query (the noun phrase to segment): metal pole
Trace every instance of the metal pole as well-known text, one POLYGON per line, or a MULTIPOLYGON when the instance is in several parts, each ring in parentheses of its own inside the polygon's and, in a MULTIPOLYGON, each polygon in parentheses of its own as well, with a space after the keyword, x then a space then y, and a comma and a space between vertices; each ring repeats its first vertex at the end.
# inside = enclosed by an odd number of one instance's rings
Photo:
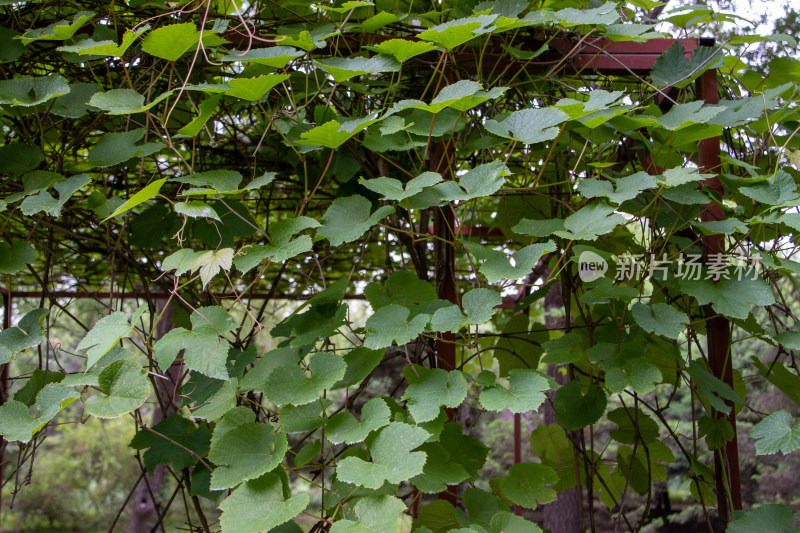
MULTIPOLYGON (((0 405, 2 405, 8 400, 8 393, 9 363, 0 365, 0 405)), ((8 443, 1 435, 0 437, 0 517, 2 514, 2 487, 5 477, 5 449, 8 443)), ((3 330, 9 329, 11 322, 11 310, 12 300, 10 291, 3 292, 3 305, 4 309, 3 326, 3 330)))
MULTIPOLYGON (((742 503, 735 412, 732 402, 728 402, 730 407, 730 413, 727 417, 733 429, 734 435, 733 439, 725 444, 725 448, 715 454, 715 469, 718 510, 722 529, 732 518, 732 509, 742 510, 742 503), (730 489, 730 501, 727 497, 730 489)), ((707 335, 709 366, 712 373, 733 388, 732 361, 730 347, 730 325, 728 319, 718 314, 709 305, 705 307, 707 335)), ((723 186, 718 176, 721 164, 719 136, 700 141, 698 163, 702 172, 715 175, 701 184, 709 189, 720 201, 713 201, 705 206, 701 214, 701 220, 708 221, 721 220, 725 218, 721 205, 723 186)), ((713 69, 705 72, 697 81, 697 98, 708 104, 718 104, 718 92, 717 71, 713 69)), ((702 238, 704 255, 725 253, 724 235, 709 235, 702 238)), ((716 417, 727 416, 721 413, 714 413, 716 417)))

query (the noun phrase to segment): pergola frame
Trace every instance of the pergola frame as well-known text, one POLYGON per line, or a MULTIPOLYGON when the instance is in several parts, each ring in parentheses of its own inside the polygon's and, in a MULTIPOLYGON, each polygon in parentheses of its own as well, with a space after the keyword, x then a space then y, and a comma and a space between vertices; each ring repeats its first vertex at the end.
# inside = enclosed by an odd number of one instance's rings
MULTIPOLYGON (((563 67, 577 72, 589 71, 595 74, 648 76, 656 60, 675 42, 682 42, 686 58, 699 46, 714 46, 714 39, 653 39, 642 42, 616 42, 603 38, 583 38, 576 43, 563 39, 554 39, 551 46, 562 54, 563 67)), ((434 211, 434 223, 431 232, 435 237, 435 280, 439 298, 455 303, 459 301, 455 273, 455 248, 451 240, 452 235, 498 235, 494 228, 456 227, 452 209, 447 206, 434 211)), ((731 520, 731 511, 742 507, 735 411, 731 409, 730 414, 714 413, 715 417, 727 416, 734 430, 734 438, 725 444, 722 452, 714 452, 718 515, 722 526, 731 520)), ((709 366, 714 376, 733 388, 732 361, 730 347, 730 324, 727 318, 715 313, 708 304, 704 309, 707 316, 707 335, 709 366)), ((10 328, 13 298, 39 298, 52 301, 56 298, 91 299, 170 298, 172 293, 139 291, 121 292, 51 291, 17 291, 0 287, 4 308, 3 329, 10 328)), ((712 137, 699 142, 698 165, 703 172, 715 176, 700 183, 718 196, 723 193, 723 186, 717 175, 720 170, 720 137, 712 137)), ((453 147, 440 141, 434 145, 430 158, 430 169, 441 173, 445 180, 452 179, 453 147)), ((718 82, 716 69, 708 69, 696 81, 696 98, 708 104, 718 104, 718 82)), ((443 333, 437 342, 438 366, 447 370, 457 369, 455 337, 454 333, 443 333)), ((702 238, 704 260, 709 254, 725 253, 724 235, 709 235, 702 238)), ((720 203, 712 202, 704 206, 701 216, 703 221, 722 220, 724 216, 720 203)), ((517 413, 514 417, 514 462, 521 462, 521 418, 517 413)), ((481 65, 483 69, 495 68, 503 51, 489 46, 481 65)), ((0 406, 8 400, 8 364, 0 366, 0 406)), ((339 41, 339 48, 381 42, 385 36, 364 36, 362 42, 339 41)), ((306 299, 296 295, 248 294, 249 299, 306 299)), ((467 69, 475 73, 478 67, 466 54, 458 63, 459 70, 467 69)), ((0 481, 4 478, 4 452, 7 442, 0 438, 0 481)), ((501 307, 512 308, 522 294, 516 297, 506 297, 501 307)), ((455 490, 450 490, 439 496, 454 502, 456 498, 455 490)), ((659 175, 663 170, 649 164, 647 172, 659 175)), ((541 66, 531 65, 531 71, 541 71, 541 66)), ((345 299, 363 299, 363 296, 352 296, 345 299)), ((453 419, 454 410, 449 409, 448 414, 453 419)), ((452 72, 445 71, 445 76, 452 76, 452 72)))

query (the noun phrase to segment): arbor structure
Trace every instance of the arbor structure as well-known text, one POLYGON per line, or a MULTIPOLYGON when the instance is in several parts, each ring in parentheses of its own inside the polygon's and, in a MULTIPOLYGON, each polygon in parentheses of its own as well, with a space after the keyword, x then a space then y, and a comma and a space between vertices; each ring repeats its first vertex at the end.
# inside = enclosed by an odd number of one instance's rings
MULTIPOLYGON (((580 527, 596 530, 599 505, 607 507, 618 529, 639 530, 652 519, 653 486, 677 460, 710 530, 755 531, 767 521, 791 527, 790 511, 775 505, 733 517, 742 504, 736 455, 736 412, 750 412, 747 391, 765 380, 796 401, 793 349, 800 348, 793 326, 793 235, 798 229, 795 147, 797 60, 778 56, 766 67, 742 63, 736 48, 759 40, 745 35, 720 45, 695 39, 665 40, 641 14, 657 4, 640 0, 629 5, 501 2, 434 4, 352 1, 339 5, 138 2, 90 6, 7 4, 0 36, 3 189, 0 271, 7 276, 0 360, 16 384, 0 408, 0 431, 9 442, 2 483, 19 491, 42 438, 58 438, 59 419, 130 417, 137 430, 131 444, 143 466, 138 485, 157 528, 180 501, 189 526, 199 531, 296 531, 304 522, 317 531, 536 531, 529 512, 577 486, 580 527), (549 401, 558 422, 534 428, 529 438, 536 461, 516 463, 505 475, 488 479, 480 471, 491 451, 455 409, 466 404, 472 417, 535 411, 549 401), (769 361, 732 358, 731 340, 776 346, 769 361), (106 310, 89 324, 70 311, 69 296, 95 297, 106 310), (85 330, 75 347, 48 342, 50 328, 65 324, 85 330), (692 408, 686 428, 678 427, 674 405, 683 399, 692 408), (11 296, 39 298, 35 310, 11 306, 11 296), (560 284, 558 309, 544 308, 544 296, 560 284), (207 516, 201 499, 217 502, 222 516, 207 516), (563 315, 559 328, 545 327, 545 312, 563 315), (158 487, 156 471, 173 481, 158 487)), ((789 453, 800 445, 790 412, 761 413, 752 435, 759 453, 789 453)), ((699 28, 715 14, 696 6, 666 17, 677 28, 699 28)), ((525 436, 518 417, 516 444, 525 436)))

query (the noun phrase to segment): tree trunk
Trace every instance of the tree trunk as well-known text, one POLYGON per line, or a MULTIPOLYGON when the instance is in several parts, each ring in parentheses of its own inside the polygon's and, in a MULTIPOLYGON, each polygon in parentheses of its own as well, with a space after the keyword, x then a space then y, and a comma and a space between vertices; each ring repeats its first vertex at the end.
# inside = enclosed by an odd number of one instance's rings
MULTIPOLYGON (((128 533, 149 533, 154 527, 163 509, 158 501, 165 474, 165 465, 158 465, 154 470, 152 475, 147 472, 141 480, 131 501, 131 511, 127 529, 128 533)), ((168 380, 154 379, 157 401, 157 406, 153 416, 151 427, 157 424, 167 417, 176 412, 176 403, 173 396, 180 386, 179 382, 182 374, 182 363, 176 362, 165 372, 168 380)), ((175 326, 170 321, 175 308, 171 300, 164 310, 163 315, 156 328, 156 334, 159 339, 175 326)), ((164 532, 163 523, 160 529, 164 532)))

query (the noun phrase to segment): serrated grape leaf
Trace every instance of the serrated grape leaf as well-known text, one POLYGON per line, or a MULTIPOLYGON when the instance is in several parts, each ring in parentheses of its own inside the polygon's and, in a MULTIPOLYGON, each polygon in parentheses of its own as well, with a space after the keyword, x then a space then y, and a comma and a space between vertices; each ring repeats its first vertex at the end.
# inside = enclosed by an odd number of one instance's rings
MULTIPOLYGON (((441 405, 453 408, 457 407, 465 400, 467 393, 467 382, 462 373, 456 370, 449 372, 442 369, 429 369, 417 366, 418 379, 411 370, 403 370, 410 382, 402 398, 408 400, 408 409, 415 421, 419 423, 433 420, 438 417, 441 405)), ((413 367, 405 367, 409 369, 413 367)))
POLYGON ((667 170, 656 178, 660 184, 666 187, 676 187, 684 184, 691 183, 707 179, 713 176, 709 174, 701 174, 697 168, 677 167, 667 170))
POLYGON ((734 403, 744 404, 743 399, 727 384, 712 374, 705 368, 701 362, 693 361, 687 369, 689 374, 694 381, 700 396, 711 404, 713 408, 722 413, 729 413, 731 408, 724 400, 734 403))
POLYGON ((580 429, 596 422, 600 419, 605 411, 607 400, 606 396, 602 389, 597 385, 590 386, 585 394, 581 393, 582 387, 579 380, 573 380, 559 390, 554 400, 554 405, 557 420, 567 431, 580 429))
MULTIPOLYGON (((150 431, 142 429, 136 433, 130 443, 130 447, 137 450, 146 450, 142 457, 144 463, 151 475, 158 464, 171 464, 176 471, 189 467, 198 463, 197 458, 186 450, 190 450, 200 457, 204 456, 210 445, 211 433, 207 427, 203 426, 197 427, 189 420, 177 414, 173 414, 152 427, 150 431)), ((202 464, 197 468, 206 468, 202 464)))
POLYGON ((172 178, 171 181, 176 181, 194 186, 191 189, 182 191, 180 195, 194 195, 221 194, 239 192, 238 188, 243 178, 240 172, 232 170, 224 170, 220 169, 172 178))
POLYGON ((475 15, 475 16, 457 19, 453 20, 434 26, 418 35, 418 38, 424 41, 431 41, 448 50, 460 45, 479 35, 490 32, 492 28, 492 24, 498 17, 498 15, 475 15))
POLYGON ((317 234, 326 237, 330 242, 332 246, 338 246, 344 243, 353 241, 359 238, 373 226, 390 214, 394 212, 394 208, 384 205, 371 214, 371 203, 361 195, 354 195, 349 197, 336 199, 326 211, 321 220, 323 225, 318 229, 317 234))
POLYGON ((748 511, 733 510, 733 519, 727 526, 726 533, 796 533, 800 530, 794 527, 792 511, 786 506, 782 504, 774 504, 769 503, 760 505, 748 511))
POLYGON ((35 403, 38 394, 45 385, 52 383, 58 383, 64 380, 66 376, 63 372, 53 372, 36 368, 23 387, 14 394, 13 399, 30 407, 35 403))
POLYGON ((417 338, 424 330, 430 319, 430 315, 422 314, 409 318, 410 310, 400 305, 392 304, 380 308, 371 316, 367 319, 366 326, 367 335, 363 346, 372 349, 377 349, 391 346, 394 341, 401 346, 417 338))
POLYGON ((595 240, 601 235, 609 233, 625 221, 623 216, 615 212, 615 208, 601 202, 597 202, 584 207, 567 217, 564 221, 564 231, 558 230, 552 232, 556 235, 571 240, 595 240))
POLYGON ((100 418, 116 418, 140 407, 148 399, 150 392, 150 383, 147 378, 147 374, 141 366, 130 360, 120 360, 110 364, 102 370, 99 376, 99 387, 105 395, 94 395, 84 402, 84 409, 87 414, 100 418))
POLYGON ((578 185, 579 192, 586 198, 605 197, 614 203, 619 204, 635 198, 643 191, 658 186, 654 177, 644 172, 637 172, 635 174, 613 180, 604 181, 593 179, 583 179, 578 185))
POLYGON ((639 409, 620 407, 608 413, 607 418, 611 421, 617 424, 618 428, 610 431, 609 434, 613 439, 621 443, 633 445, 638 440, 646 444, 656 441, 659 436, 659 426, 654 420, 639 409))
POLYGON ((18 143, 10 143, 0 147, 0 173, 17 176, 35 168, 44 160, 44 156, 40 149, 33 145, 18 143))
POLYGON ((368 189, 381 195, 387 200, 401 201, 420 193, 427 188, 436 185, 442 181, 442 176, 435 172, 425 172, 420 175, 407 182, 404 187, 402 182, 394 178, 382 177, 367 180, 362 178, 360 179, 360 183, 368 189))
POLYGON ((370 73, 397 72, 400 67, 400 62, 392 56, 380 54, 370 58, 362 57, 334 58, 328 58, 321 60, 315 60, 315 63, 329 73, 338 84, 354 77, 370 73))
POLYGON ((254 48, 244 51, 232 50, 225 56, 220 59, 224 62, 234 62, 239 61, 265 65, 274 68, 283 68, 292 60, 306 54, 294 48, 286 46, 272 46, 274 47, 254 48))
POLYGON ((316 440, 303 446, 297 453, 294 460, 294 466, 297 467, 303 466, 311 462, 321 451, 322 447, 320 439, 316 439, 316 440))
POLYGON ((499 479, 498 484, 503 495, 513 503, 529 509, 536 509, 537 504, 544 504, 555 500, 557 496, 556 492, 547 486, 558 482, 558 476, 553 469, 545 465, 534 463, 519 463, 511 466, 508 476, 499 479))
POLYGON ((800 421, 792 421, 791 415, 785 411, 779 411, 766 417, 756 424, 750 434, 751 438, 755 439, 756 455, 773 454, 779 452, 786 455, 800 448, 800 421))
POLYGON ((370 433, 388 425, 390 421, 390 411, 385 401, 380 398, 373 398, 362 407, 360 420, 356 420, 355 416, 347 411, 335 415, 329 419, 326 425, 326 436, 331 442, 353 444, 364 441, 370 433))
POLYGON ((495 283, 503 279, 516 280, 528 275, 542 256, 546 253, 555 251, 557 245, 552 241, 529 245, 513 253, 510 258, 504 252, 488 248, 472 243, 464 243, 465 248, 480 261, 480 271, 490 283, 495 283))
POLYGON ((684 104, 673 105, 669 112, 658 119, 661 124, 669 130, 676 131, 694 124, 705 124, 718 114, 726 109, 721 106, 715 106, 705 105, 701 100, 684 104))
POLYGON ((244 481, 255 479, 277 467, 285 456, 288 446, 286 435, 282 433, 277 433, 269 423, 249 422, 227 430, 218 438, 214 437, 208 456, 209 460, 218 465, 212 474, 210 488, 215 490, 233 487, 244 481))
POLYGON ((51 383, 44 386, 37 395, 36 400, 37 417, 32 415, 27 405, 16 400, 12 400, 0 406, 0 433, 9 441, 29 442, 36 433, 40 430, 62 410, 75 401, 79 396, 72 388, 60 383, 51 383))
POLYGON ((36 254, 34 247, 30 244, 20 239, 14 239, 10 245, 6 242, 0 242, 0 274, 16 274, 26 268, 26 264, 35 262, 36 254))
POLYGON ((163 26, 149 32, 142 42, 142 50, 151 55, 171 61, 175 61, 192 48, 196 47, 199 43, 200 39, 200 33, 197 29, 194 23, 182 23, 163 26))
POLYGON ((178 276, 190 271, 195 261, 203 252, 191 250, 193 249, 183 248, 165 258, 161 265, 161 269, 166 272, 173 270, 175 270, 175 275, 178 276))
POLYGON ((96 13, 89 11, 80 11, 74 15, 71 21, 67 20, 62 20, 54 23, 42 28, 32 29, 25 32, 20 38, 21 42, 26 45, 39 40, 66 40, 72 38, 79 29, 93 17, 96 13))
POLYGON ((753 305, 764 306, 775 303, 774 297, 768 284, 760 278, 754 279, 745 276, 742 280, 735 279, 721 279, 717 284, 710 280, 695 280, 687 279, 681 280, 680 285, 682 291, 695 298, 700 305, 711 304, 714 311, 726 316, 743 320, 747 318, 753 305))
POLYGON ((38 77, 23 76, 0 81, 0 104, 7 105, 28 107, 37 105, 52 99, 69 93, 70 89, 65 78, 56 74, 51 74, 46 76, 38 77))
POLYGON ((545 401, 544 391, 550 390, 550 385, 546 377, 534 370, 517 368, 509 371, 508 387, 500 384, 490 387, 484 388, 479 397, 479 401, 484 408, 493 411, 502 411, 507 409, 513 413, 520 413, 535 410, 545 401))
POLYGON ((415 476, 410 481, 423 493, 437 493, 446 490, 448 485, 458 484, 469 479, 470 475, 464 467, 454 460, 450 452, 441 444, 437 442, 429 442, 422 445, 419 450, 425 452, 428 458, 422 474, 415 476))
POLYGON ((254 390, 266 393, 267 387, 267 379, 273 370, 279 367, 289 365, 297 364, 302 357, 300 348, 296 347, 284 347, 269 351, 261 357, 251 369, 247 371, 242 381, 240 390, 245 391, 254 390))
POLYGON ((333 524, 330 533, 405 533, 411 530, 412 522, 412 517, 403 512, 407 510, 404 502, 393 496, 387 495, 369 495, 358 500, 355 505, 355 512, 358 518, 358 523, 348 520, 339 520, 333 524))
POLYGON ((226 366, 227 357, 230 346, 227 340, 219 335, 231 329, 230 324, 234 322, 229 316, 227 320, 219 311, 206 311, 211 308, 199 308, 191 315, 192 331, 181 328, 172 329, 154 344, 154 354, 160 368, 167 369, 182 350, 183 358, 187 367, 211 378, 227 380, 229 377, 226 366))
POLYGON ((326 421, 324 411, 333 403, 328 399, 319 399, 321 400, 300 406, 295 406, 288 404, 280 408, 278 412, 282 430, 288 433, 307 433, 321 427, 326 421))
POLYGON ((430 437, 430 433, 418 427, 399 422, 393 422, 378 431, 367 443, 372 457, 372 463, 356 457, 347 457, 339 462, 337 468, 337 477, 342 481, 373 489, 379 489, 385 481, 395 484, 402 482, 422 473, 426 460, 426 454, 422 452, 411 452, 430 437))
POLYGON ((383 358, 384 354, 384 350, 371 350, 363 346, 354 349, 345 354, 343 358, 347 366, 345 374, 342 379, 333 385, 330 389, 336 389, 350 387, 360 383, 379 365, 383 358))
POLYGON ((135 327, 135 323, 148 308, 144 303, 134 313, 130 320, 126 313, 117 311, 99 320, 95 325, 84 337, 77 346, 77 350, 86 350, 87 356, 87 372, 124 337, 128 337, 135 327))
POLYGON ((698 76, 704 71, 712 67, 717 62, 712 58, 721 50, 705 46, 697 47, 693 52, 690 59, 686 59, 684 55, 684 47, 682 42, 676 41, 654 62, 650 74, 652 83, 660 87, 668 87, 674 85, 681 87, 685 86, 693 79, 698 76))
POLYGON ((228 381, 223 381, 218 390, 209 398, 202 401, 196 401, 194 406, 190 408, 192 418, 204 419, 211 421, 218 419, 236 406, 236 393, 238 382, 238 378, 232 378, 228 381))
POLYGON ((292 240, 294 235, 306 229, 319 227, 321 225, 316 220, 308 217, 301 216, 274 223, 270 226, 270 234, 272 238, 272 245, 254 245, 243 249, 234 259, 234 264, 241 272, 245 273, 254 268, 268 258, 280 264, 297 255, 311 251, 313 245, 310 236, 304 235, 292 240))
POLYGON ((219 506, 222 511, 220 523, 222 533, 265 533, 290 520, 305 510, 310 501, 309 495, 304 493, 297 494, 287 499, 284 495, 283 486, 279 475, 268 473, 259 478, 245 483, 231 493, 219 506))
POLYGON ((534 523, 525 519, 521 516, 516 515, 509 512, 500 512, 493 516, 490 523, 490 533, 542 533, 542 529, 534 523))
POLYGON ((123 204, 102 221, 104 222, 121 214, 149 200, 158 195, 161 188, 168 178, 162 178, 151 183, 132 196, 123 204))
POLYGON ((365 296, 374 310, 393 304, 399 305, 408 309, 412 317, 420 312, 426 313, 438 302, 436 291, 430 283, 421 279, 411 271, 399 270, 390 275, 384 284, 376 281, 368 284, 364 291, 365 296))
POLYGON ((458 331, 462 326, 472 324, 478 325, 489 321, 496 311, 496 306, 502 305, 502 298, 499 293, 486 288, 478 288, 467 292, 462 299, 463 312, 455 305, 437 309, 431 320, 431 326, 434 331, 458 331))
POLYGON ((546 354, 542 357, 541 361, 548 364, 556 364, 556 365, 573 363, 578 361, 585 355, 587 347, 587 338, 579 333, 572 332, 548 341, 542 344, 546 354))
POLYGON ((57 49, 58 51, 76 53, 80 55, 87 55, 111 57, 121 57, 139 36, 149 30, 149 25, 146 25, 134 31, 127 29, 123 36, 122 41, 119 45, 114 41, 109 40, 97 41, 90 39, 86 39, 78 42, 77 44, 62 46, 57 49))
MULTIPOLYGON (((726 442, 730 441, 735 437, 733 428, 729 421, 725 418, 719 418, 715 419, 708 416, 704 416, 698 420, 698 436, 705 438, 709 450, 715 450, 720 449, 724 446, 726 442)), ((798 439, 798 446, 800 446, 800 439, 798 439)))
POLYGON ((222 270, 229 272, 232 265, 234 251, 230 248, 225 248, 220 250, 212 250, 202 253, 197 257, 192 265, 192 271, 199 271, 203 287, 206 287, 211 280, 222 270))
POLYGON ((133 114, 147 111, 171 95, 174 91, 168 91, 158 96, 150 103, 145 105, 145 97, 136 91, 131 89, 116 89, 105 92, 98 92, 93 95, 89 101, 90 105, 107 112, 111 115, 133 114))
POLYGON ((258 101, 273 88, 277 85, 289 79, 289 74, 269 74, 251 78, 235 78, 226 82, 229 87, 225 92, 226 95, 249 101, 258 101))
POLYGON ((689 322, 689 317, 676 309, 670 305, 664 303, 646 304, 637 301, 631 308, 632 315, 637 324, 646 331, 658 335, 662 335, 676 340, 680 334, 685 331, 685 327, 689 322))
POLYGON ((218 109, 222 95, 217 94, 210 96, 199 105, 198 110, 198 116, 179 130, 175 137, 193 137, 199 134, 203 127, 218 109))
POLYGON ((277 405, 283 405, 289 403, 296 406, 306 404, 318 399, 323 390, 329 388, 343 377, 346 369, 346 364, 341 357, 331 353, 320 352, 311 356, 309 365, 310 376, 303 372, 298 365, 293 364, 281 366, 273 370, 268 376, 266 389, 268 398, 277 405))
POLYGON ((125 132, 104 134, 100 141, 89 150, 89 160, 97 167, 110 167, 124 162, 130 159, 145 157, 159 151, 164 148, 164 144, 159 141, 140 143, 145 134, 146 130, 142 128, 125 132))
POLYGON ((554 107, 546 108, 529 108, 514 112, 500 121, 492 119, 483 124, 487 131, 498 136, 516 140, 528 145, 555 139, 559 131, 557 126, 569 119, 569 115, 563 111, 554 107))
POLYGON ((797 200, 799 196, 797 190, 797 186, 792 176, 783 170, 778 170, 773 177, 749 187, 740 187, 739 191, 743 194, 755 200, 760 203, 770 205, 779 205, 797 200))
MULTIPOLYGON (((418 41, 414 41, 403 39, 389 39, 377 45, 365 47, 368 49, 381 54, 392 56, 401 63, 413 57, 435 50, 437 47, 430 43, 418 41)), ((362 27, 365 25, 362 22, 362 27)))
POLYGON ((213 207, 201 201, 190 201, 188 202, 179 202, 174 204, 173 208, 176 213, 193 218, 208 218, 220 221, 220 219, 213 207))

